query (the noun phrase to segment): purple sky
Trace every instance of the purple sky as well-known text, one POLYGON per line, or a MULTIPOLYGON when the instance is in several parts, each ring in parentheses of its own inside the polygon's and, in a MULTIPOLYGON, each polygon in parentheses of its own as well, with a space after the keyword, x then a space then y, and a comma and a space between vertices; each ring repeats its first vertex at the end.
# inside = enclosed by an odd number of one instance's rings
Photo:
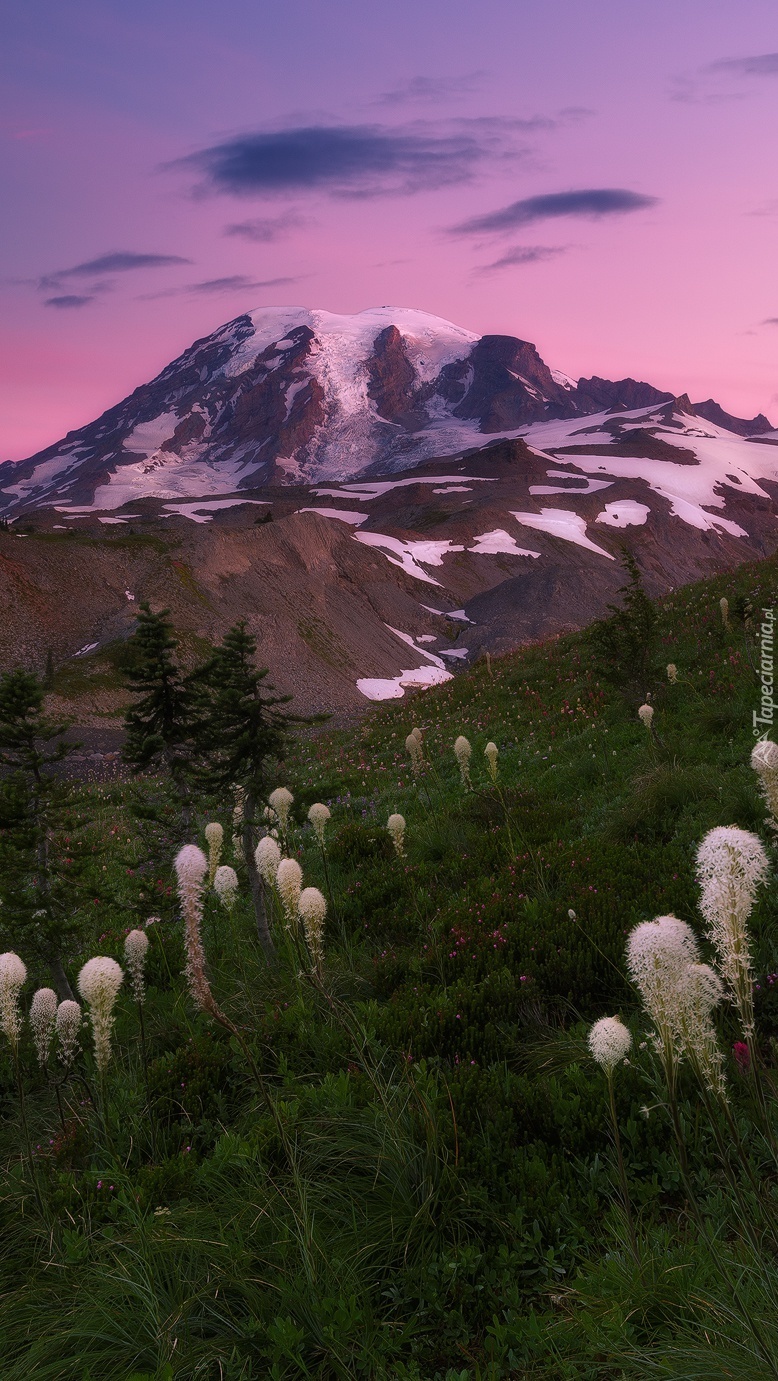
POLYGON ((612 0, 395 0, 391 6, 344 0, 223 0, 219 7, 201 0, 29 0, 6 9, 0 64, 0 232, 4 246, 0 311, 0 459, 26 457, 114 404, 193 341, 246 309, 274 303, 303 304, 345 313, 384 303, 419 307, 478 332, 506 332, 534 341, 549 365, 572 374, 630 375, 749 416, 761 409, 778 424, 778 162, 775 155, 778 84, 778 13, 774 0, 652 0, 651 5, 612 0))

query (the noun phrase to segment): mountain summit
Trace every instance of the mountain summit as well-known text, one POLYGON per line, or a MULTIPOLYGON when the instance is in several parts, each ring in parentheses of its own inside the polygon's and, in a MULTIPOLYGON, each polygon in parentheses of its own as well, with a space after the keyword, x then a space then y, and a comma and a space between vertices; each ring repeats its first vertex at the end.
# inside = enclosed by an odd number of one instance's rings
MULTIPOLYGON (((381 307, 348 316, 300 307, 263 308, 241 315, 191 346, 156 377, 93 422, 25 461, 0 465, 0 511, 17 512, 52 504, 111 510, 145 497, 169 500, 230 494, 272 485, 348 480, 409 469, 433 457, 461 453, 497 436, 514 436, 536 423, 672 402, 672 395, 635 380, 571 379, 547 367, 531 343, 511 336, 475 334, 435 316, 407 308, 381 307)), ((731 418, 712 400, 698 406, 701 415, 743 436, 769 431, 770 423, 762 416, 749 421, 731 418)))

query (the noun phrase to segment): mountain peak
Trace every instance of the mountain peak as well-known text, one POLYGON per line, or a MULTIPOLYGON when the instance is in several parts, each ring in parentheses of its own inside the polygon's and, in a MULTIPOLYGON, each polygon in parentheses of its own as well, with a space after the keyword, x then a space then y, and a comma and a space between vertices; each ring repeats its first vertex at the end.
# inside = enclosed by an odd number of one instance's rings
MULTIPOLYGON (((13 512, 52 503, 109 509, 147 497, 170 499, 233 493, 279 483, 339 481, 409 469, 429 459, 478 447, 487 437, 516 435, 537 423, 672 402, 672 395, 627 378, 616 383, 594 376, 577 382, 550 370, 531 343, 510 335, 479 335, 419 309, 381 305, 348 316, 306 306, 271 306, 240 314, 188 348, 155 378, 92 423, 25 461, 0 465, 0 509, 13 512)), ((766 418, 743 423, 718 409, 715 422, 742 435, 770 428, 766 418)), ((679 411, 695 412, 685 394, 674 404, 679 411)))

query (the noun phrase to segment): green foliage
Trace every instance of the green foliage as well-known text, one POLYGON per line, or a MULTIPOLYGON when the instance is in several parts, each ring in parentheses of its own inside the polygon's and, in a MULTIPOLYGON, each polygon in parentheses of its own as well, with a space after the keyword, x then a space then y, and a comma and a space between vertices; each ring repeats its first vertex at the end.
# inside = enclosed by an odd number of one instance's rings
MULTIPOLYGON (((678 684, 654 684, 655 740, 592 663, 587 635, 571 635, 481 666, 412 701, 382 706, 357 727, 288 736, 288 713, 257 667, 246 629, 232 630, 200 685, 219 727, 193 790, 191 840, 214 818, 225 826, 225 860, 238 867, 241 894, 230 915, 208 894, 202 932, 211 987, 249 1049, 259 1082, 242 1048, 192 1006, 182 974, 185 960, 171 869, 178 829, 163 775, 75 790, 72 826, 90 825, 84 867, 88 908, 69 894, 85 940, 71 951, 72 971, 94 952, 122 958, 125 932, 151 914, 144 1049, 127 982, 120 993, 105 1098, 97 1104, 89 1042, 61 1093, 65 1125, 26 1031, 21 1054, 36 1180, 22 1157, 10 1062, 0 1060, 3 1267, 0 1309, 4 1380, 149 1377, 164 1381, 366 1377, 392 1381, 608 1381, 619 1378, 775 1375, 749 1333, 746 1315, 773 1327, 776 1174, 752 1087, 729 1054, 739 1033, 731 1010, 719 1016, 735 1119, 758 1168, 761 1204, 743 1194, 768 1246, 758 1272, 699 1092, 687 1070, 678 1092, 692 1175, 684 1184, 634 993, 624 976, 624 937, 637 921, 672 911, 699 929, 692 854, 705 829, 733 822, 761 830, 765 812, 750 769, 754 634, 743 621, 722 627, 718 598, 771 604, 775 561, 669 595, 655 606, 653 657, 678 664, 678 684), (259 951, 244 852, 230 853, 231 784, 240 782, 264 796, 277 782, 283 753, 283 781, 296 795, 288 850, 330 899, 322 986, 309 979, 276 917, 269 915, 279 958, 271 968, 259 951), (614 1193, 605 1086, 585 1047, 588 1023, 616 1011, 631 1025, 636 1045, 616 1081, 616 1107, 638 1230, 640 1264, 634 1263, 614 1193), (461 731, 473 742, 473 792, 463 793, 451 745, 461 731), (403 743, 414 722, 423 728, 426 775, 414 779, 403 743), (314 800, 329 804, 324 858, 305 815, 314 800), (397 859, 384 824, 394 810, 406 816, 405 857, 397 859), (490 781, 482 748, 492 738, 499 746, 499 782, 490 781), (732 1279, 744 1308, 732 1314, 732 1279)), ((777 900, 767 888, 753 916, 758 1038, 772 1082, 778 1056, 777 900)), ((26 936, 8 925, 8 943, 29 962, 26 936)))
POLYGON ((623 597, 622 606, 610 605, 611 618, 596 622, 589 631, 589 640, 594 668, 608 682, 622 688, 635 687, 642 697, 649 682, 654 661, 656 629, 656 613, 653 605, 645 592, 640 571, 634 556, 627 548, 622 548, 622 560, 628 580, 619 592, 623 597))

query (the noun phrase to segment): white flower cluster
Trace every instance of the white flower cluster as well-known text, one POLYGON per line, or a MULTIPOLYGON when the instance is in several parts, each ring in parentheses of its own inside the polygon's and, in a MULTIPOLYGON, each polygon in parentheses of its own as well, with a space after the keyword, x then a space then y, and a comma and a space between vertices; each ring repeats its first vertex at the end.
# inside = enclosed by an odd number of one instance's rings
POLYGON ((306 942, 313 966, 319 972, 323 956, 324 926, 327 909, 326 901, 320 890, 314 887, 307 887, 299 894, 298 911, 303 927, 306 942))
POLYGON ((324 849, 325 831, 327 823, 331 817, 331 813, 328 807, 323 803, 318 802, 311 805, 308 812, 308 819, 312 826, 320 847, 324 849))
POLYGON ((269 804, 278 822, 281 832, 285 836, 288 830, 290 810, 294 800, 293 794, 286 787, 277 787, 268 797, 269 804))
POLYGON ((69 998, 59 1004, 56 1014, 56 1028, 59 1045, 59 1058, 67 1070, 71 1067, 78 1047, 78 1038, 82 1024, 82 1013, 79 1003, 69 998))
POLYGON ((387 824, 387 829, 398 857, 404 857, 404 837, 406 825, 404 817, 398 813, 390 814, 387 824))
POLYGON ((424 760, 421 731, 417 728, 414 728, 405 740, 405 747, 410 756, 413 775, 418 776, 424 768, 424 760))
POLYGON ((770 813, 767 824, 773 831, 778 832, 778 744, 768 739, 763 739, 756 744, 751 755, 751 765, 759 778, 760 790, 770 813))
POLYGON ((767 877, 769 864, 765 848, 757 835, 734 826, 714 828, 705 836, 697 851, 697 877, 701 890, 700 909, 707 924, 707 932, 717 952, 719 970, 736 1004, 747 1041, 753 1036, 754 1025, 752 984, 753 978, 749 935, 747 923, 759 886, 767 877))
POLYGON ((236 901, 238 890, 238 879, 235 871, 230 865, 221 865, 217 868, 214 878, 214 890, 220 902, 227 911, 231 911, 236 901))
POLYGON ((641 721, 648 730, 651 731, 654 714, 653 707, 646 703, 639 707, 638 711, 638 715, 641 721))
POLYGON ((261 838, 255 850, 255 860, 260 876, 267 886, 274 886, 281 857, 281 851, 277 841, 274 837, 268 834, 261 838))
POLYGON ((279 862, 275 877, 276 888, 281 901, 287 928, 296 931, 298 918, 298 907, 302 889, 302 869, 296 860, 289 858, 284 858, 279 862))
POLYGON ((203 1010, 213 1012, 215 1005, 205 971, 205 959, 200 930, 202 920, 204 883, 208 870, 208 863, 204 853, 195 845, 185 845, 179 852, 175 861, 179 895, 185 927, 185 946, 187 958, 185 971, 191 994, 194 1000, 203 1010))
POLYGON ((484 754, 487 760, 487 765, 490 776, 493 782, 497 782, 498 772, 498 749, 496 743, 489 741, 484 750, 484 754))
POLYGON ((58 1003, 56 994, 52 988, 41 988, 36 991, 32 999, 29 1016, 39 1067, 44 1068, 48 1063, 51 1043, 56 1023, 58 1003))
POLYGON ((593 1057, 610 1078, 615 1067, 625 1059, 632 1045, 631 1033, 618 1017, 604 1017, 597 1021, 591 1028, 588 1035, 588 1046, 593 1057))
POLYGON ((719 1093, 724 1093, 722 1059, 712 1020, 713 1009, 723 996, 723 986, 713 970, 701 963, 697 939, 688 924, 673 916, 663 916, 635 927, 629 938, 627 948, 627 968, 641 995, 645 1007, 656 1028, 655 1045, 669 1080, 673 1080, 675 1063, 685 1054, 710 1089, 719 1093))
POLYGON ((667 665, 667 673, 669 684, 677 684, 677 668, 675 664, 671 663, 667 665))
POLYGON ((472 748, 468 739, 464 736, 460 734, 455 741, 454 746, 454 753, 459 767, 462 784, 467 788, 471 788, 470 770, 469 766, 472 752, 472 748))
POLYGON ((11 950, 0 955, 0 1026, 15 1053, 17 1051, 22 1025, 22 1021, 19 1003, 19 995, 27 975, 26 967, 20 957, 11 950))
POLYGON ((111 1033, 114 1020, 113 1009, 124 975, 122 969, 116 961, 106 956, 95 956, 83 966, 78 977, 78 988, 83 998, 89 1005, 93 1031, 96 1064, 101 1075, 105 1072, 111 1056, 111 1033))
POLYGON ((130 976, 134 1000, 141 1005, 145 1000, 145 964, 150 941, 144 930, 134 929, 126 935, 124 948, 126 961, 130 976))
POLYGON ((219 822, 212 822, 205 826, 205 836, 209 849, 209 866, 208 885, 213 886, 215 875, 220 861, 223 845, 223 828, 219 822))

